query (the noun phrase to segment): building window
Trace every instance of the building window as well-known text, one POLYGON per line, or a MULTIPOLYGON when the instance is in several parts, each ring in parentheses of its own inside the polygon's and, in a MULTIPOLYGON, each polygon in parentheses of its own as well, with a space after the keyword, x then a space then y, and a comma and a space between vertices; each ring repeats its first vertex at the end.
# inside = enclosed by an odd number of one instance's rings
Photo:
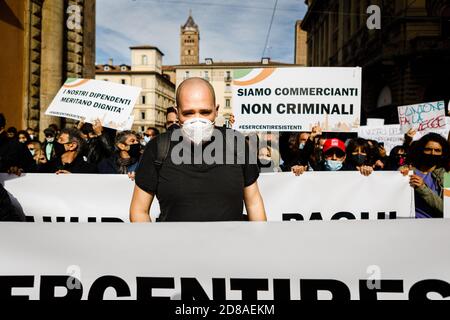
POLYGON ((108 66, 104 66, 104 71, 110 71, 110 67, 108 66))
POLYGON ((231 99, 226 99, 225 102, 225 106, 226 108, 230 108, 231 106, 231 99))
POLYGON ((225 93, 231 93, 231 84, 229 83, 227 83, 225 89, 225 93))
POLYGON ((145 55, 143 55, 142 58, 142 65, 148 65, 148 57, 145 55))
POLYGON ((185 79, 188 79, 190 76, 189 71, 186 71, 185 74, 185 79))
POLYGON ((121 84, 126 84, 126 80, 125 79, 121 79, 121 84))
POLYGON ((142 97, 141 95, 141 104, 146 104, 146 98, 144 94, 142 97))
POLYGON ((208 81, 210 80, 209 75, 209 71, 205 71, 204 74, 204 79, 208 81))
POLYGON ((141 120, 145 120, 145 112, 141 112, 141 120))
POLYGON ((121 69, 121 71, 124 71, 122 72, 127 71, 127 67, 126 66, 122 66, 121 69))
POLYGON ((145 127, 143 126, 139 127, 141 128, 141 132, 144 132, 145 131, 145 127))

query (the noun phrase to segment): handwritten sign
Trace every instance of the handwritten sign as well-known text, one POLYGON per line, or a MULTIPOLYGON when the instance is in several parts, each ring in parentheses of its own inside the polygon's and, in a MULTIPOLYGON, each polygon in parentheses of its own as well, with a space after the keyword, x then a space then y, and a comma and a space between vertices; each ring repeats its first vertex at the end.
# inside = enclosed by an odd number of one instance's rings
POLYGON ((408 130, 413 129, 419 132, 433 132, 440 129, 444 129, 446 127, 445 114, 445 104, 443 100, 438 102, 432 102, 398 107, 399 122, 403 133, 406 133, 408 130))
POLYGON ((383 142, 385 150, 389 154, 392 149, 396 146, 404 144, 404 136, 399 125, 385 125, 383 126, 362 126, 358 128, 358 137, 370 140, 374 140, 378 142, 383 142))

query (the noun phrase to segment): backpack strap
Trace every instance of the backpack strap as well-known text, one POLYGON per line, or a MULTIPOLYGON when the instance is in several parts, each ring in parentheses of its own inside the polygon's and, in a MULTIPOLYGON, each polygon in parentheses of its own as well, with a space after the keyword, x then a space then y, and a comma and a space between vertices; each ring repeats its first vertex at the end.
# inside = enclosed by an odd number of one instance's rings
POLYGON ((159 173, 160 170, 165 160, 167 159, 169 152, 171 140, 171 136, 170 132, 165 132, 167 133, 160 134, 157 139, 156 142, 156 154, 154 154, 154 164, 158 173, 159 173))

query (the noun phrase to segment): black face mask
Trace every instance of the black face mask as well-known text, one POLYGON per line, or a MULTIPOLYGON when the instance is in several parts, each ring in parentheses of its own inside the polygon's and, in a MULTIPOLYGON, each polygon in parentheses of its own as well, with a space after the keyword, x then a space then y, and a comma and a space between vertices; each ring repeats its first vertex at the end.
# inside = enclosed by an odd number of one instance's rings
POLYGON ((58 158, 60 158, 66 151, 64 146, 65 145, 60 143, 56 142, 58 143, 54 143, 55 156, 58 158))
POLYGON ((352 155, 351 160, 352 158, 352 162, 357 166, 360 166, 364 164, 366 161, 367 157, 366 155, 358 154, 356 155, 352 155))
POLYGON ((130 146, 130 150, 127 151, 130 157, 133 158, 139 158, 140 154, 140 144, 133 144, 131 145, 130 146))
POLYGON ((172 131, 178 129, 180 129, 180 126, 179 125, 175 123, 176 124, 173 124, 168 127, 167 128, 168 131, 172 131))
POLYGON ((421 163, 424 167, 429 168, 431 168, 440 164, 442 160, 442 156, 441 155, 423 154, 421 158, 421 163))

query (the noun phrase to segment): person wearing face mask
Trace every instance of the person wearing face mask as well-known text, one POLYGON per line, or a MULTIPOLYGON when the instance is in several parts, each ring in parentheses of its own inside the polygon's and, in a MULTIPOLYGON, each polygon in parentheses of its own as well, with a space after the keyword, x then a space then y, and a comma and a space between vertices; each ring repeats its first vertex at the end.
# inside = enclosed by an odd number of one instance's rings
POLYGON ((144 146, 148 144, 151 140, 157 137, 160 133, 158 129, 153 127, 148 127, 146 131, 144 132, 143 137, 143 142, 140 143, 144 146))
MULTIPOLYGON (((435 133, 429 133, 423 137, 413 145, 410 154, 411 165, 409 169, 413 170, 413 174, 410 177, 410 186, 414 188, 415 198, 416 218, 443 218, 443 202, 444 176, 449 159, 449 146, 447 140, 440 135, 435 133)), ((408 175, 408 169, 402 171, 403 175, 408 175)))
POLYGON ((26 130, 27 133, 29 138, 29 141, 37 141, 38 139, 37 140, 36 130, 30 127, 29 126, 26 130))
POLYGON ((84 139, 83 139, 79 130, 75 128, 64 128, 61 132, 54 146, 55 150, 55 158, 40 166, 39 171, 45 173, 69 174, 70 173, 94 173, 98 172, 96 167, 86 161, 83 156, 84 139))
POLYGON ((364 175, 370 175, 373 171, 373 167, 371 155, 371 150, 367 140, 361 138, 357 138, 349 141, 347 148, 346 147, 347 152, 347 156, 346 160, 347 166, 349 170, 356 170, 360 171, 364 175))
POLYGON ((402 167, 407 165, 408 164, 406 150, 404 146, 398 145, 400 146, 395 146, 390 152, 386 166, 386 170, 390 170, 395 171, 399 170, 402 167))
POLYGON ((323 161, 320 167, 320 171, 347 171, 358 170, 362 175, 367 176, 373 172, 373 168, 364 164, 365 160, 362 154, 360 154, 358 150, 354 155, 354 148, 351 152, 347 152, 344 142, 336 138, 331 139, 327 139, 323 146, 323 161), (350 156, 351 160, 349 162, 347 161, 350 156))
POLYGON ((19 130, 17 134, 17 138, 18 142, 23 144, 26 145, 27 143, 32 141, 32 140, 29 135, 27 131, 23 130, 19 130))
POLYGON ((19 175, 24 172, 32 172, 36 170, 32 155, 31 154, 25 144, 21 143, 16 139, 10 139, 7 134, 5 126, 6 126, 6 119, 2 113, 0 113, 0 172, 7 172, 19 175))
POLYGON ((44 130, 45 141, 44 141, 42 145, 42 149, 46 158, 47 161, 53 161, 56 157, 54 145, 55 145, 56 141, 55 142, 56 133, 53 129, 49 127, 44 130))
POLYGON ((231 129, 214 125, 218 110, 215 99, 214 89, 207 80, 193 77, 184 81, 178 86, 176 94, 177 115, 182 128, 161 134, 148 144, 136 172, 136 183, 130 208, 130 222, 151 222, 149 211, 154 197, 158 197, 161 213, 158 221, 239 221, 243 219, 243 205, 245 204, 249 221, 266 221, 264 205, 258 187, 259 170, 256 159, 258 151, 254 151, 254 163, 250 163, 250 145, 241 134, 231 129), (242 144, 232 151, 231 161, 221 162, 225 153, 218 151, 212 163, 198 158, 195 150, 205 151, 213 142, 220 142, 224 149, 229 147, 226 137, 231 135, 238 137, 242 144), (188 161, 179 163, 179 147, 182 147, 183 157, 188 161), (244 147, 244 154, 239 152, 239 147, 244 147), (237 158, 245 160, 237 162, 237 158))
POLYGON ((116 150, 112 156, 101 161, 98 166, 99 173, 106 174, 128 174, 130 178, 134 179, 134 173, 136 170, 141 154, 141 146, 134 132, 130 131, 122 131, 117 134, 115 141, 115 146, 116 150))
POLYGON ((271 147, 267 146, 268 147, 264 147, 260 148, 258 155, 258 164, 261 173, 277 172, 281 172, 280 168, 276 166, 272 156, 273 149, 271 147))
POLYGON ((165 126, 167 131, 171 131, 180 128, 177 111, 176 108, 172 107, 168 107, 166 111, 166 122, 165 126))

